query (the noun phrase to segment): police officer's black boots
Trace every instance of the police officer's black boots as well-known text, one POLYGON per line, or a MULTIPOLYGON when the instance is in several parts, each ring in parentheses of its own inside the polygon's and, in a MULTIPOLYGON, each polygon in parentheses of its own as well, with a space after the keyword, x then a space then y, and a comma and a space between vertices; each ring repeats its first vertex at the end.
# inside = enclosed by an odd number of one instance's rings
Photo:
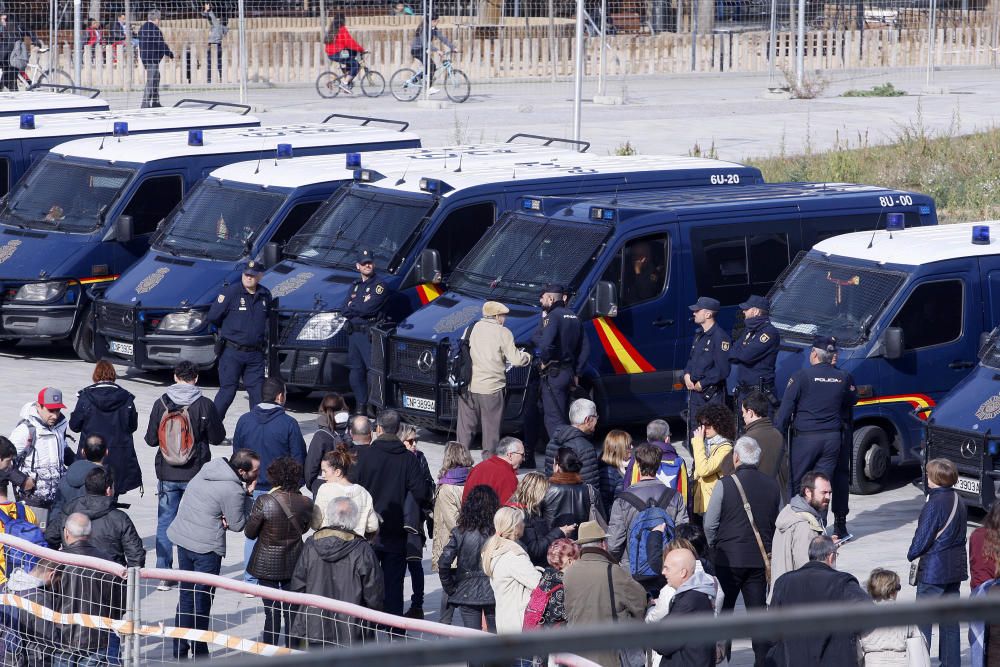
POLYGON ((846 516, 839 516, 835 518, 834 529, 834 534, 842 541, 850 535, 846 525, 846 516))

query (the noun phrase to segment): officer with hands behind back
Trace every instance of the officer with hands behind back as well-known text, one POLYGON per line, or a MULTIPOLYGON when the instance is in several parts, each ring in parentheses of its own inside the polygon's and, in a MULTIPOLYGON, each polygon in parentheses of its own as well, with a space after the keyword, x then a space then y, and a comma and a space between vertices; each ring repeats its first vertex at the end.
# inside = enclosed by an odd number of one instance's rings
POLYGON ((696 333, 688 362, 684 370, 684 382, 688 392, 689 421, 706 405, 713 403, 723 403, 726 395, 725 384, 730 368, 729 358, 731 343, 729 336, 722 328, 716 325, 715 317, 721 306, 718 300, 708 297, 699 297, 695 303, 689 307, 693 314, 694 323, 701 327, 701 331, 696 333))
POLYGON ((767 417, 773 417, 774 408, 778 403, 774 392, 775 366, 780 344, 780 336, 778 330, 769 321, 769 302, 764 296, 752 295, 739 305, 744 315, 745 329, 738 339, 734 336, 730 357, 731 364, 736 366, 736 405, 741 405, 744 398, 753 391, 760 391, 769 399, 770 405, 767 417))
POLYGON ((261 402, 261 393, 265 370, 265 351, 268 315, 272 305, 271 291, 258 283, 266 268, 260 261, 250 260, 244 266, 240 282, 225 286, 209 310, 207 320, 218 328, 219 334, 217 349, 220 388, 215 398, 214 403, 221 419, 225 418, 226 413, 235 398, 241 377, 248 393, 251 409, 261 402))
POLYGON ((371 362, 371 347, 370 328, 381 319, 388 303, 389 291, 385 283, 376 276, 373 251, 365 249, 358 254, 356 267, 362 277, 353 282, 342 308, 342 315, 346 318, 349 336, 348 347, 349 383, 356 402, 356 414, 366 414, 368 406, 367 375, 371 362))
POLYGON ((589 342, 584 334, 582 325, 577 315, 566 306, 567 288, 558 284, 548 284, 544 286, 540 302, 543 310, 541 321, 534 337, 540 362, 540 389, 544 423, 550 437, 558 426, 568 424, 569 395, 572 387, 576 384, 589 356, 589 342))

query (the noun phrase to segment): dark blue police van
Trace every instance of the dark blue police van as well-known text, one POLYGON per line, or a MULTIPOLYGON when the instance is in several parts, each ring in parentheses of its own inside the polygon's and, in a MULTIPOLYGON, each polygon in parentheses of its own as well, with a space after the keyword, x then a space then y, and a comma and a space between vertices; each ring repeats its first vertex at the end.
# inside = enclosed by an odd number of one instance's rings
POLYGON ((998 445, 991 440, 998 401, 991 398, 995 392, 995 338, 991 338, 977 370, 969 376, 986 332, 1000 324, 1000 246, 990 237, 1000 233, 1000 225, 988 225, 986 234, 972 232, 978 225, 960 224, 898 231, 900 220, 889 223, 898 230, 853 234, 824 241, 803 257, 776 287, 772 296, 772 319, 784 340, 778 361, 778 386, 807 361, 810 336, 820 332, 839 337, 838 366, 852 373, 860 397, 854 409, 853 491, 871 494, 879 489, 894 455, 899 463, 921 461, 921 441, 926 429, 928 456, 951 458, 959 468, 959 489, 972 503, 987 506, 994 496, 1000 465, 994 468, 993 457, 998 445))
POLYGON ((290 386, 308 390, 347 387, 347 336, 340 310, 356 274, 355 259, 359 248, 372 248, 378 273, 394 292, 388 315, 396 321, 439 296, 456 266, 504 212, 517 206, 518 198, 527 193, 573 196, 586 193, 625 191, 668 186, 710 186, 722 183, 750 184, 763 182, 759 170, 727 162, 685 157, 602 157, 554 146, 517 141, 499 144, 417 150, 400 162, 396 157, 371 156, 357 172, 357 181, 343 188, 327 202, 284 248, 284 260, 266 273, 263 282, 279 300, 279 333, 271 345, 272 365, 290 386))
MULTIPOLYGON (((11 191, 0 212, 0 340, 56 340, 72 338, 77 352, 85 359, 93 359, 92 316, 82 316, 91 303, 90 290, 106 287, 145 253, 160 223, 197 181, 222 165, 254 158, 261 161, 301 155, 341 153, 366 148, 394 148, 411 144, 416 138, 409 134, 356 125, 328 124, 299 124, 170 133, 135 137, 82 139, 60 145, 32 167, 11 191)), ((143 290, 166 274, 160 270, 144 284, 143 290)))
POLYGON ((29 91, 12 91, 0 92, 0 117, 11 116, 19 116, 24 113, 40 115, 104 111, 109 109, 108 103, 99 97, 100 91, 93 89, 58 86, 47 86, 29 91), (74 92, 59 92, 73 90, 82 94, 74 92))
MULTIPOLYGON (((719 324, 731 330, 739 303, 752 294, 766 294, 797 252, 835 234, 884 226, 887 209, 902 214, 911 226, 936 224, 933 202, 926 196, 860 185, 794 183, 732 187, 647 190, 586 199, 528 198, 494 227, 455 269, 445 294, 404 320, 392 332, 375 335, 369 393, 372 404, 400 409, 407 420, 438 429, 451 429, 456 416, 454 390, 447 380, 446 359, 450 342, 479 317, 486 300, 500 301, 511 309, 506 321, 518 344, 530 350, 532 334, 540 322, 539 291, 546 282, 567 285, 573 294, 568 305, 585 320, 591 355, 582 383, 591 391, 604 424, 634 424, 658 417, 681 415, 687 404, 682 377, 695 329, 688 306, 699 296, 712 296, 722 303, 719 324), (657 278, 656 289, 636 289, 631 268, 641 256, 657 278)), ((509 369, 506 428, 518 430, 529 367, 509 369)))

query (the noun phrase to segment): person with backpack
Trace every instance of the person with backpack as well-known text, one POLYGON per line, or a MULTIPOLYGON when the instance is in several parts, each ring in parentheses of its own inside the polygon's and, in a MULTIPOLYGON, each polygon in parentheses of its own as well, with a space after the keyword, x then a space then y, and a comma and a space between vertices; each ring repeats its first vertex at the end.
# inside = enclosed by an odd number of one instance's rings
MULTIPOLYGON (((0 532, 24 539, 44 547, 48 546, 42 530, 38 525, 38 520, 32 508, 20 502, 16 502, 10 492, 10 486, 8 480, 0 480, 0 532)), ((28 570, 35 559, 24 552, 4 546, 0 551, 0 585, 6 583, 10 574, 19 568, 28 570)))
POLYGON ((577 526, 589 520, 606 521, 599 503, 599 492, 592 486, 584 482, 580 474, 582 463, 572 448, 560 447, 557 453, 552 475, 549 479, 549 486, 542 500, 542 515, 550 528, 569 526, 572 531, 567 535, 575 539, 577 526))
MULTIPOLYGON (((661 451, 661 461, 656 477, 666 486, 672 488, 679 493, 686 506, 689 500, 688 485, 688 470, 684 460, 671 443, 670 438, 671 434, 668 422, 662 419, 655 419, 648 423, 646 430, 647 443, 654 445, 661 451)), ((633 456, 626 466, 623 484, 623 489, 628 489, 639 480, 640 475, 633 456)))
POLYGON ((20 414, 20 420, 9 437, 17 451, 17 466, 20 471, 34 480, 36 486, 30 491, 22 494, 23 502, 32 507, 41 526, 45 525, 49 511, 55 500, 59 483, 65 474, 68 465, 73 462, 74 455, 67 445, 67 432, 68 421, 61 411, 66 409, 61 390, 47 386, 37 394, 37 400, 23 405, 20 414))
MULTIPOLYGON (((212 457, 209 445, 220 445, 226 437, 225 427, 211 399, 204 396, 198 385, 198 370, 192 362, 184 360, 178 363, 174 370, 175 383, 154 403, 144 439, 148 446, 158 448, 155 459, 155 471, 158 482, 157 489, 158 500, 156 540, 156 567, 170 569, 173 564, 173 545, 166 533, 175 517, 188 484, 212 457)), ((167 591, 172 584, 162 581, 158 589, 167 591)))
POLYGON ((317 428, 309 444, 304 465, 304 477, 306 484, 314 498, 325 481, 321 474, 321 462, 327 453, 335 450, 340 443, 349 443, 349 438, 346 434, 349 416, 346 403, 339 393, 333 392, 325 394, 318 409, 316 422, 317 428))
POLYGON ((565 570, 580 557, 580 547, 567 537, 555 539, 549 546, 547 556, 548 567, 544 569, 538 584, 532 592, 524 614, 523 627, 524 631, 561 626, 567 623, 563 577, 565 570))
MULTIPOLYGON (((704 527, 709 546, 714 549, 715 573, 719 580, 724 594, 723 612, 730 612, 734 609, 737 597, 742 594, 746 609, 765 608, 770 572, 770 556, 776 521, 781 508, 781 490, 776 480, 758 469, 761 453, 759 445, 751 437, 743 436, 737 440, 734 449, 735 473, 723 478, 716 484, 704 517, 704 527)), ((765 663, 770 642, 753 640, 756 667, 762 667, 765 663)))
POLYGON ((676 525, 688 522, 688 512, 681 495, 658 479, 662 453, 656 445, 645 443, 635 449, 633 455, 639 471, 639 480, 626 491, 621 492, 613 503, 608 526, 608 550, 614 562, 620 562, 627 572, 653 596, 663 585, 662 568, 663 547, 674 538, 676 525))

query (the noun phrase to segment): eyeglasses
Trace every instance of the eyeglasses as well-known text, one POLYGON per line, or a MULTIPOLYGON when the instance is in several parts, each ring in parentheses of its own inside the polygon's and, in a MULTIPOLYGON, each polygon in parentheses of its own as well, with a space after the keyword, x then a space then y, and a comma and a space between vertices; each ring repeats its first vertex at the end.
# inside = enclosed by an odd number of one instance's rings
POLYGON ((520 456, 523 457, 525 456, 525 452, 523 451, 513 451, 515 452, 511 452, 511 454, 515 454, 520 456))

